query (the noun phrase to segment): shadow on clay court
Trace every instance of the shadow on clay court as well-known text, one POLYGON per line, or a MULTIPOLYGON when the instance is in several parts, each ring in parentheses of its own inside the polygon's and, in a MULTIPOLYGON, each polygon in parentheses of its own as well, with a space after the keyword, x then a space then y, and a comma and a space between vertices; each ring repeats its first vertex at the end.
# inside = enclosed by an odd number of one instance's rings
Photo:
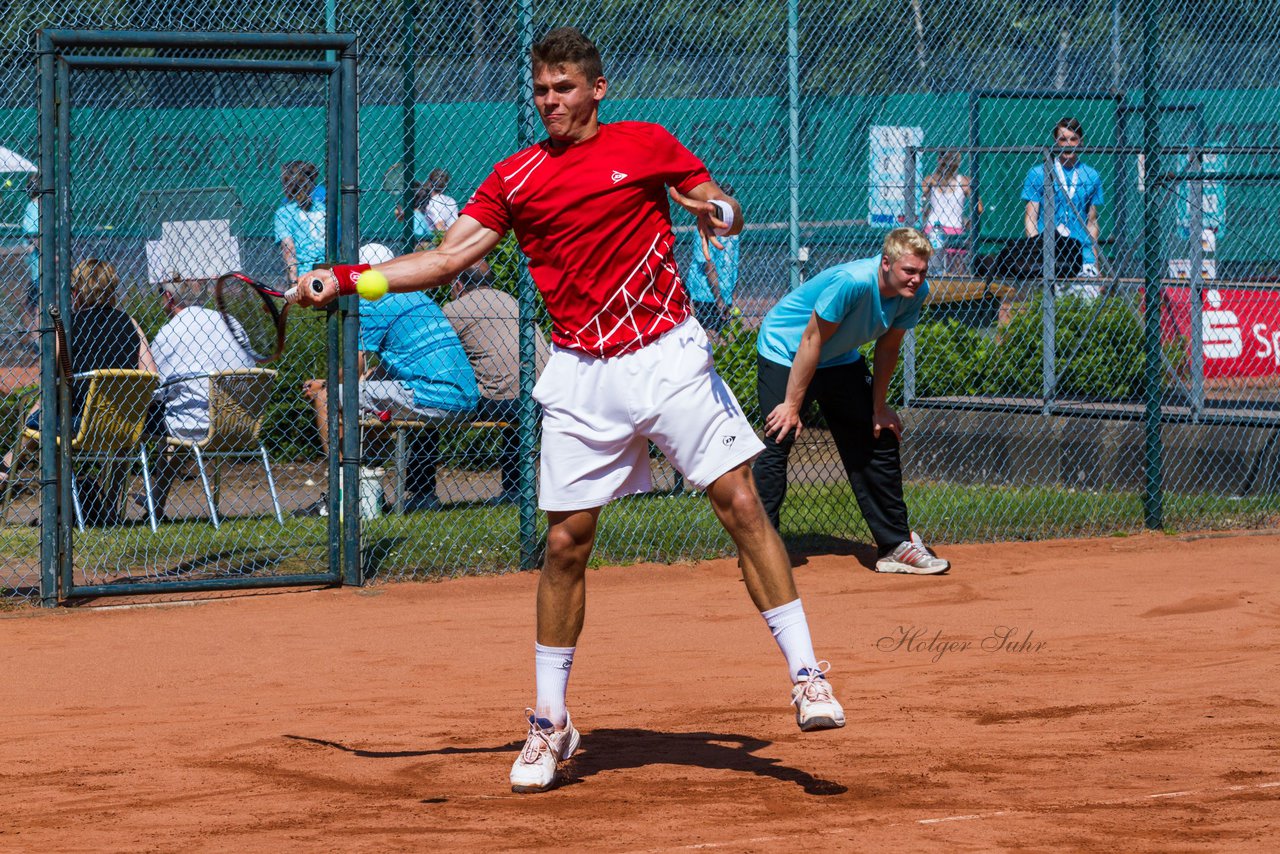
POLYGON ((804 771, 780 764, 778 759, 755 755, 754 751, 770 746, 771 742, 738 734, 700 732, 678 733, 659 732, 642 729, 598 729, 583 732, 582 748, 569 767, 566 784, 573 784, 605 771, 639 768, 651 765, 682 765, 714 770, 740 771, 799 785, 806 794, 826 796, 844 794, 848 789, 844 785, 816 777, 804 771))
POLYGON ((794 568, 806 565, 810 556, 819 555, 849 556, 866 569, 872 570, 879 555, 876 548, 871 544, 849 540, 819 533, 807 533, 789 536, 786 541, 789 554, 794 568))
POLYGON ((512 741, 498 746, 478 747, 446 747, 437 749, 417 750, 382 751, 354 748, 335 741, 296 735, 284 734, 285 738, 332 748, 358 757, 379 759, 392 758, 403 758, 512 752, 519 750, 524 743, 523 739, 512 741))
MULTIPOLYGON (((605 771, 631 769, 652 765, 683 765, 707 769, 745 772, 799 785, 806 794, 825 796, 845 794, 848 790, 846 786, 779 763, 777 759, 755 755, 754 751, 770 746, 769 741, 736 734, 699 732, 685 733, 667 733, 641 729, 598 729, 583 732, 582 746, 568 767, 564 785, 572 785, 605 771)), ((296 735, 284 735, 289 739, 328 747, 360 757, 376 759, 499 753, 512 753, 520 749, 523 739, 494 746, 454 747, 420 750, 381 751, 356 748, 335 741, 296 735)))

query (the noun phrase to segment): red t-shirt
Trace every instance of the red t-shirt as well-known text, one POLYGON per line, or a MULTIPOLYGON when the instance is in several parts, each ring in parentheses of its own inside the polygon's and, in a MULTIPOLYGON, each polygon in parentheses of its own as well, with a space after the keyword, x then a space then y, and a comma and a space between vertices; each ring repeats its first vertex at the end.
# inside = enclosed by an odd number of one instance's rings
POLYGON ((689 317, 689 301, 675 262, 667 185, 685 193, 711 179, 705 165, 663 127, 651 123, 623 122, 600 125, 597 134, 580 143, 558 149, 545 140, 498 163, 461 213, 500 233, 513 229, 553 321, 552 339, 556 344, 602 358, 633 351, 653 341, 689 317))

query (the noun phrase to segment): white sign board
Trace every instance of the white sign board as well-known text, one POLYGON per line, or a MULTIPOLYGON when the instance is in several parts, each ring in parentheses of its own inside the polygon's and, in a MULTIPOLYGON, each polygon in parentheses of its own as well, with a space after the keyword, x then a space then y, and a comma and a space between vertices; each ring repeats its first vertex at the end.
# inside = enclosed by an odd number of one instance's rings
MULTIPOLYGON (((874 227, 894 228, 905 224, 905 208, 904 183, 907 146, 922 146, 924 136, 922 127, 874 126, 870 130, 869 182, 870 190, 868 223, 874 227)), ((916 211, 920 210, 920 189, 923 177, 921 158, 917 155, 914 178, 916 211)))
POLYGON ((211 279, 242 268, 238 241, 231 233, 229 220, 190 220, 163 222, 161 240, 147 242, 148 281, 153 284, 180 279, 211 279))

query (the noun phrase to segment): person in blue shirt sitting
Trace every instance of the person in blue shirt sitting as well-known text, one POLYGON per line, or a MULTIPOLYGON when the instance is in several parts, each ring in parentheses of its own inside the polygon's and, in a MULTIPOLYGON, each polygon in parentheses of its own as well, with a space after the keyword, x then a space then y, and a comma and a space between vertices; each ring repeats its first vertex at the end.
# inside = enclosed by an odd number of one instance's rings
MULTIPOLYGON (((460 339, 439 305, 424 291, 387 294, 378 300, 361 302, 359 342, 359 410, 387 420, 413 420, 440 423, 470 417, 481 401, 472 366, 460 339), (370 356, 377 356, 377 367, 371 366, 370 356)), ((433 429, 411 431, 406 468, 406 511, 436 509, 441 505, 435 491, 438 432, 433 429)), ((323 449, 328 453, 327 396, 324 380, 310 380, 302 389, 315 405, 323 449)), ((367 244, 360 249, 360 263, 379 263, 391 259, 392 251, 380 244, 367 244)), ((302 512, 306 515, 318 515, 327 504, 323 499, 302 512)))
POLYGON ((879 550, 876 572, 938 574, 948 571, 950 564, 932 554, 910 529, 903 492, 900 453, 902 426, 896 411, 887 404, 887 393, 905 332, 915 326, 929 291, 925 276, 934 249, 926 236, 913 228, 896 228, 885 237, 880 255, 830 267, 786 295, 766 314, 757 338, 759 404, 764 417, 764 450, 755 461, 753 472, 765 511, 775 527, 779 527, 781 506, 786 495, 789 452, 802 430, 805 412, 815 400, 827 423, 861 511, 879 550), (874 341, 874 368, 870 372, 858 348, 874 341))
MULTIPOLYGON (((1078 120, 1068 117, 1060 120, 1053 130, 1054 143, 1063 149, 1053 164, 1054 208, 1054 227, 1061 236, 1072 238, 1081 244, 1083 260, 1080 270, 1059 270, 1059 275, 1095 278, 1099 275, 1096 247, 1099 236, 1098 210, 1105 202, 1102 181, 1097 170, 1081 161, 1075 150, 1083 140, 1083 128, 1078 120)), ((1031 168, 1026 175, 1021 198, 1025 203, 1024 232, 1027 237, 1039 236, 1045 228, 1042 209, 1045 193, 1045 166, 1040 164, 1031 168)))
MULTIPOLYGON (((693 232, 693 250, 689 265, 685 266, 683 280, 692 302, 696 319, 707 332, 720 332, 728 322, 733 306, 733 296, 738 282, 740 239, 738 235, 720 237, 723 249, 707 244, 712 259, 708 260, 703 256, 699 234, 696 228, 693 232)), ((721 184, 721 189, 730 196, 734 196, 734 190, 728 182, 721 184)))

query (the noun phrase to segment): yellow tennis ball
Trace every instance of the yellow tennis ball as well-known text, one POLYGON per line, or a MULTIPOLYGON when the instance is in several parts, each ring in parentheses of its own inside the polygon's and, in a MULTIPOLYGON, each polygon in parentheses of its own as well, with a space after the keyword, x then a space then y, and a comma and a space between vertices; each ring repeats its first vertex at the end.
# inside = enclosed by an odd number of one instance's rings
POLYGON ((361 272, 357 284, 357 292, 361 298, 372 301, 377 300, 388 293, 389 285, 385 275, 373 268, 361 272))

